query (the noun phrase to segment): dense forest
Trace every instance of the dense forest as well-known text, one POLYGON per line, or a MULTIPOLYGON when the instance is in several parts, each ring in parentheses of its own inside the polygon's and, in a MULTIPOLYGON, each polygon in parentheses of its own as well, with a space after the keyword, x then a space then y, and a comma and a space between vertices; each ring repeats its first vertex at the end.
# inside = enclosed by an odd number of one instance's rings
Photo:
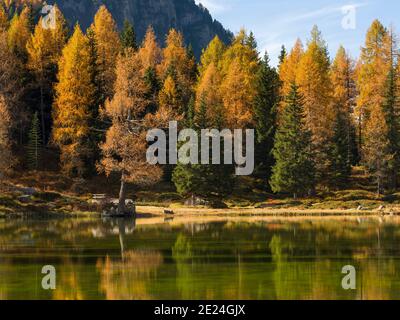
POLYGON ((146 132, 151 128, 166 128, 170 120, 177 120, 182 128, 200 129, 205 128, 251 128, 256 130, 255 177, 263 181, 264 187, 274 192, 299 197, 315 194, 320 190, 337 190, 346 187, 354 165, 362 165, 375 182, 378 194, 398 189, 400 169, 399 50, 394 32, 377 21, 372 23, 357 61, 352 59, 344 48, 340 48, 333 59, 329 58, 328 48, 318 28, 314 27, 305 46, 299 39, 290 51, 282 47, 279 67, 271 67, 267 53, 260 56, 254 34, 241 30, 228 46, 216 36, 197 60, 190 46, 186 46, 182 34, 172 28, 165 38, 165 44, 161 48, 150 25, 142 43, 137 43, 134 27, 127 21, 121 31, 105 6, 100 7, 91 26, 85 31, 78 24, 70 31, 62 12, 55 6, 55 28, 46 28, 42 20, 36 21, 28 5, 19 12, 10 12, 7 7, 0 6, 0 171, 3 179, 14 170, 46 170, 50 150, 57 152, 60 173, 74 177, 86 178, 99 174, 118 174, 121 178, 121 199, 125 200, 126 184, 149 185, 163 179, 173 182, 179 194, 205 197, 230 193, 236 180, 231 165, 185 165, 154 167, 146 162, 146 132))

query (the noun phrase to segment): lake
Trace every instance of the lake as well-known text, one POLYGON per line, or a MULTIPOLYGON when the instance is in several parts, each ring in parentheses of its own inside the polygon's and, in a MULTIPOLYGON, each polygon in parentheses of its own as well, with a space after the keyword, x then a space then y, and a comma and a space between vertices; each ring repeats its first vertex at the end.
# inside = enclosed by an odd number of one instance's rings
POLYGON ((62 219, 0 219, 0 299, 232 299, 400 299, 400 220, 396 218, 281 218, 246 217, 184 218, 166 219, 162 218, 140 218, 135 220, 90 218, 62 219), (42 289, 42 267, 50 264, 56 268, 56 290, 46 290, 42 289), (349 264, 356 268, 356 290, 343 290, 342 285, 342 268, 349 264))

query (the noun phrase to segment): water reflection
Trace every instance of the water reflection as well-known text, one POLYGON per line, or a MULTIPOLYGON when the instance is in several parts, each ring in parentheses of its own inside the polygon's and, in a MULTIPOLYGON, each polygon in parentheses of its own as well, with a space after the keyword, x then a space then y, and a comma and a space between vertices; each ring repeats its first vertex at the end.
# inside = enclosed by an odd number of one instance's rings
POLYGON ((26 220, 0 220, 0 299, 400 299, 400 287, 400 219, 393 218, 382 221, 373 218, 355 219, 299 219, 283 220, 267 218, 248 219, 240 218, 224 218, 189 220, 176 218, 166 221, 162 218, 150 219, 89 219, 26 220), (47 292, 41 288, 41 267, 48 264, 54 265, 57 270, 57 290, 47 292), (357 291, 344 291, 341 287, 342 267, 349 264, 357 268, 357 291))

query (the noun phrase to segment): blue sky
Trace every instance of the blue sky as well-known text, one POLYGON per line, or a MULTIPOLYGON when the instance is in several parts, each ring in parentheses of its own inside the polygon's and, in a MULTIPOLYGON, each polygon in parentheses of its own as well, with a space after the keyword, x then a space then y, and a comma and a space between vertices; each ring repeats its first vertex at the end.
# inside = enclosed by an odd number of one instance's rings
POLYGON ((363 45, 366 31, 374 19, 378 18, 386 26, 393 24, 396 31, 400 31, 400 0, 288 0, 196 0, 206 6, 215 18, 232 31, 237 32, 243 27, 254 32, 258 42, 260 51, 268 50, 273 64, 276 65, 281 45, 284 44, 287 48, 291 48, 298 37, 306 43, 313 25, 317 24, 329 46, 331 57, 333 57, 341 43, 348 50, 355 59, 359 55, 359 48, 363 45), (349 24, 353 22, 353 11, 355 15, 355 25, 349 24))

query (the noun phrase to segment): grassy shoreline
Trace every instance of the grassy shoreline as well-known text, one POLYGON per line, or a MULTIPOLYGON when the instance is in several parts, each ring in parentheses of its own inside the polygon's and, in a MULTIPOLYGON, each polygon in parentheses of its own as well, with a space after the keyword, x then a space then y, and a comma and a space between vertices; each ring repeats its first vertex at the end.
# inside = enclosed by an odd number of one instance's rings
MULTIPOLYGON (((173 209, 174 213, 174 217, 179 216, 251 216, 255 217, 260 216, 283 217, 304 216, 312 217, 313 216, 380 216, 385 215, 400 216, 400 207, 396 210, 386 210, 382 211, 376 210, 361 210, 327 209, 320 210, 318 209, 280 208, 265 208, 261 209, 253 208, 240 208, 218 209, 187 207, 181 207, 179 208, 173 209)), ((145 214, 157 216, 165 216, 163 209, 164 208, 148 206, 138 206, 137 209, 139 214, 145 214)))
MULTIPOLYGON (((282 217, 305 216, 315 217, 322 216, 359 216, 400 215, 400 193, 378 196, 367 182, 358 177, 353 179, 353 184, 349 186, 349 190, 322 192, 315 197, 298 199, 285 198, 270 194, 258 188, 260 182, 250 178, 240 179, 232 195, 218 201, 221 206, 205 207, 192 207, 184 205, 185 199, 176 193, 174 186, 169 183, 160 183, 146 190, 136 190, 132 188, 128 194, 128 198, 134 199, 139 215, 150 216, 165 216, 164 209, 173 210, 175 216, 278 216, 282 217)), ((29 172, 17 174, 3 183, 0 187, 0 217, 23 216, 41 217, 39 216, 75 217, 100 216, 99 206, 93 203, 91 195, 99 193, 108 195, 111 199, 117 197, 116 193, 119 189, 119 183, 118 179, 99 176, 88 180, 73 180, 58 173, 46 172, 29 172)))
MULTIPOLYGON (((161 203, 160 206, 150 206, 141 205, 137 206, 137 213, 138 217, 155 217, 172 218, 193 217, 247 217, 251 218, 266 217, 278 217, 282 218, 289 217, 350 217, 373 216, 377 217, 382 216, 400 216, 400 207, 388 207, 383 210, 373 209, 358 210, 356 209, 309 209, 292 207, 292 208, 257 208, 253 207, 241 208, 216 209, 201 207, 187 207, 183 206, 177 207, 172 207, 166 203, 164 207, 161 203), (166 215, 164 212, 165 208, 173 211, 173 215, 166 215)), ((6 207, 0 204, 0 218, 15 217, 29 217, 33 218, 48 217, 72 217, 76 218, 83 217, 101 217, 100 213, 95 211, 74 209, 68 210, 64 207, 54 208, 51 210, 40 205, 36 206, 32 204, 28 206, 16 207, 6 207)))

